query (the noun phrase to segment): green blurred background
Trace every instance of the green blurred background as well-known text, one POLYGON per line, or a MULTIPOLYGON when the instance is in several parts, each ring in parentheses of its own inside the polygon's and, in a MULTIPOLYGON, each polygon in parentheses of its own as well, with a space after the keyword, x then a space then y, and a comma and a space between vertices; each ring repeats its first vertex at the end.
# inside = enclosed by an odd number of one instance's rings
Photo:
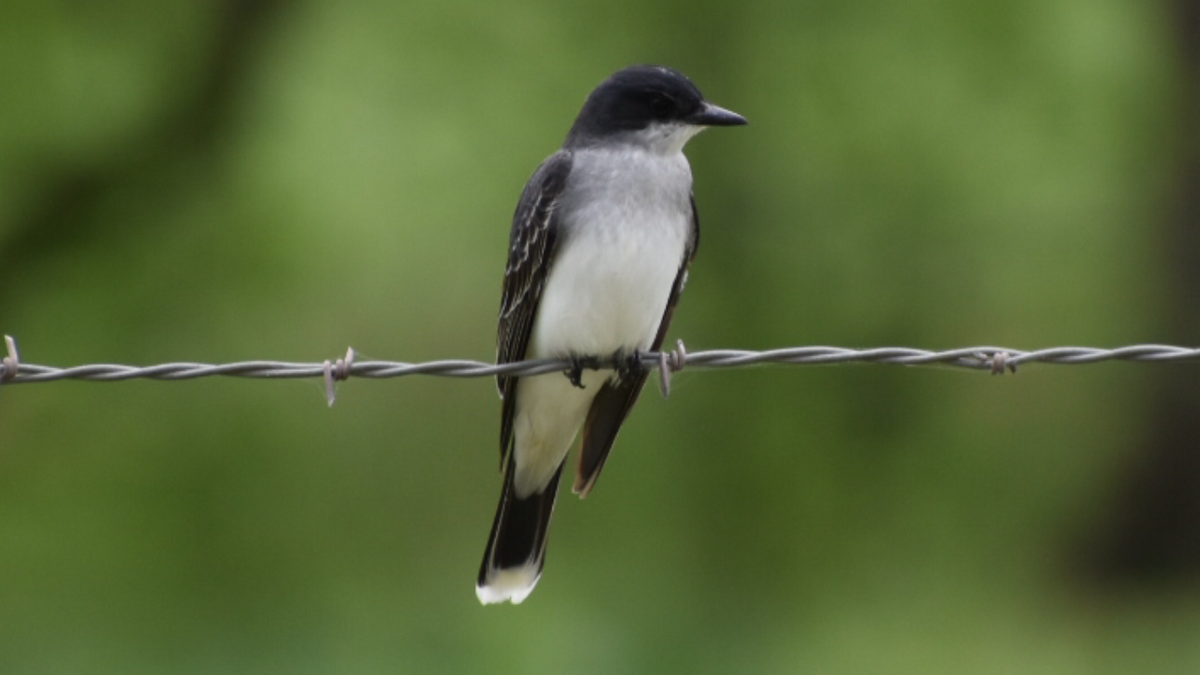
MULTIPOLYGON (((0 32, 0 328, 19 338, 26 362, 52 364, 336 358, 350 344, 370 359, 491 358, 510 216, 528 174, 559 144, 588 91, 628 63, 661 62, 686 71, 712 100, 748 116, 750 127, 704 134, 690 145, 704 240, 672 332, 694 349, 804 345, 956 347, 1196 342, 1200 301, 1196 134, 1200 15, 1190 1, 1082 0, 703 2, 147 2, 74 3, 7 0, 0 32)), ((1084 367, 1030 366, 1013 378, 948 369, 854 366, 682 372, 668 401, 647 390, 591 499, 560 502, 545 577, 525 605, 481 608, 472 587, 500 487, 496 445, 500 406, 491 379, 350 380, 328 410, 318 381, 65 382, 0 388, 0 673, 1200 673, 1200 433, 1195 366, 1111 363, 1084 367)))

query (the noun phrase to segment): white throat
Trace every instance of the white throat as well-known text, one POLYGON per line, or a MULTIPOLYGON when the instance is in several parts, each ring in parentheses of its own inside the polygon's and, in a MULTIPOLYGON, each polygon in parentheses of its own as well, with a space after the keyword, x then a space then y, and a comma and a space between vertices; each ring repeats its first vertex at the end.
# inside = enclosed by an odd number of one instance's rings
POLYGON ((628 140, 631 144, 642 147, 657 155, 673 155, 681 152, 688 141, 707 127, 677 122, 668 123, 654 123, 645 129, 628 134, 628 140))

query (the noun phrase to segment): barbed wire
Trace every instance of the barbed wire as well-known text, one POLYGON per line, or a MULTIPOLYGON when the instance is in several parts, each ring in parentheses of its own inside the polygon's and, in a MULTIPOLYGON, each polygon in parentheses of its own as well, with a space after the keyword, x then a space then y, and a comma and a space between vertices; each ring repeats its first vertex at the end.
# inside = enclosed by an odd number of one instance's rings
MULTIPOLYGON (((107 382, 133 379, 182 380, 214 376, 253 378, 325 378, 328 403, 333 404, 335 382, 354 377, 378 379, 419 375, 465 378, 505 375, 533 375, 565 371, 577 366, 593 369, 617 367, 612 357, 591 357, 572 361, 565 359, 534 359, 503 364, 454 359, 413 363, 386 361, 358 361, 352 347, 342 359, 313 363, 260 360, 220 364, 178 362, 144 366, 113 364, 88 364, 64 368, 20 363, 14 339, 5 335, 7 354, 0 363, 0 385, 44 382, 69 379, 107 382)), ((1108 361, 1200 361, 1200 348, 1155 344, 1141 344, 1110 348, 1066 346, 1029 351, 990 346, 969 347, 939 351, 902 347, 858 349, 824 346, 802 346, 759 351, 727 349, 688 352, 680 340, 675 350, 638 354, 641 363, 659 370, 664 397, 669 394, 670 375, 684 368, 732 368, 766 364, 817 365, 860 363, 924 366, 940 365, 988 371, 994 374, 1015 373, 1020 364, 1082 365, 1108 361)))

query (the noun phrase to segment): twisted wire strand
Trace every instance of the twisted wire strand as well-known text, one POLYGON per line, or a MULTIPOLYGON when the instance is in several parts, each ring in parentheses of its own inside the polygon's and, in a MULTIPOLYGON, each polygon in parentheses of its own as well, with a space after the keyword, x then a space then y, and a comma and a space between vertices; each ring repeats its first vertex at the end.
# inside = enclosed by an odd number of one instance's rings
MULTIPOLYGON (((1200 361, 1200 348, 1153 344, 1138 344, 1108 349, 1088 347, 1066 346, 1027 351, 990 346, 980 346, 938 351, 901 347, 858 349, 824 346, 802 346, 761 351, 725 349, 692 352, 678 350, 641 354, 644 365, 678 371, 685 365, 690 368, 733 368, 767 364, 824 365, 851 363, 872 363, 916 366, 943 365, 1003 373, 1024 364, 1082 365, 1106 361, 1200 361)), ((312 363, 260 360, 221 364, 178 362, 144 366, 116 364, 91 364, 62 368, 18 362, 14 348, 0 366, 0 384, 20 384, 60 380, 117 381, 133 379, 182 380, 214 376, 253 378, 297 378, 322 377, 343 380, 349 377, 386 378, 420 375, 465 378, 505 375, 534 375, 566 370, 573 364, 563 359, 535 359, 499 365, 473 360, 439 360, 417 363, 382 361, 354 361, 352 351, 331 371, 331 362, 312 363)), ((611 359, 602 356, 587 367, 611 367, 611 359)))

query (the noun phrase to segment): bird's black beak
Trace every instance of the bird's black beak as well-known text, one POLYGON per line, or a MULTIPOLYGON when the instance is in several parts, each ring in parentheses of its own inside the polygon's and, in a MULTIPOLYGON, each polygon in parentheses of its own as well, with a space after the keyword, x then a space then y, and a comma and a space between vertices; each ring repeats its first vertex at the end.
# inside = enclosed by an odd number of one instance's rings
POLYGON ((691 124, 702 126, 735 126, 748 124, 747 120, 739 114, 704 101, 701 108, 687 117, 685 121, 691 124))

